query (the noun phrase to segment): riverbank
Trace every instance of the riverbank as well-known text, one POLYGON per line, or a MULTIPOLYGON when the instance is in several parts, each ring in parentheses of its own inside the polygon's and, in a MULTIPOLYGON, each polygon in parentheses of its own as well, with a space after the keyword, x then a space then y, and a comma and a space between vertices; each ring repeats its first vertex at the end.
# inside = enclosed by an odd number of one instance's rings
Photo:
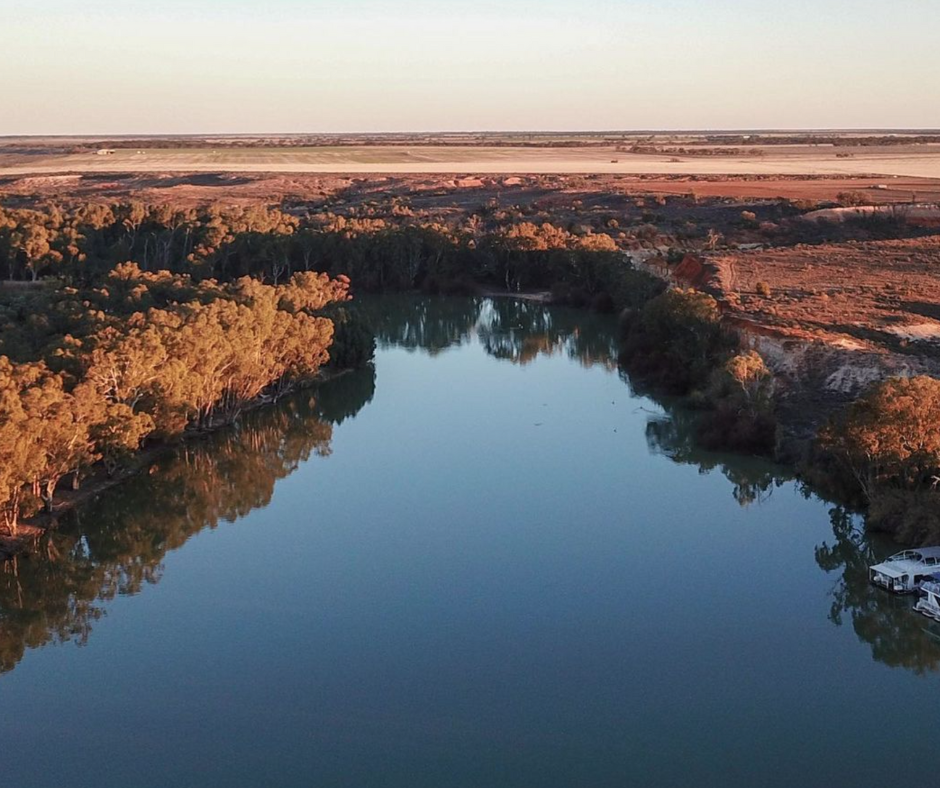
POLYGON ((900 291, 891 281, 904 281, 905 271, 924 277, 940 238, 929 238, 862 244, 837 244, 804 250, 774 249, 696 256, 688 255, 672 264, 662 257, 637 261, 639 268, 672 286, 675 304, 651 317, 634 315, 624 324, 654 334, 633 353, 633 367, 705 411, 703 435, 712 448, 747 449, 755 426, 762 422, 767 455, 791 467, 804 481, 827 496, 865 512, 867 525, 908 546, 940 542, 940 502, 935 481, 940 474, 935 447, 940 413, 934 395, 940 378, 939 321, 940 299, 929 283, 917 289, 918 301, 905 300, 914 295, 910 284, 900 291), (878 266, 869 262, 852 275, 850 262, 878 252, 878 266), (910 380, 917 397, 887 394, 910 380), (754 387, 764 387, 763 406, 755 411, 754 387), (806 282, 841 283, 828 291, 808 286, 806 282), (719 330, 734 340, 725 348, 717 339, 719 330), (883 289, 872 286, 873 277, 887 283, 883 289), (918 319, 916 336, 905 326, 918 319), (716 344, 702 344, 710 331, 716 344), (734 391, 738 401, 724 399, 734 391))
POLYGON ((91 473, 82 479, 79 489, 65 489, 64 484, 56 490, 50 508, 22 520, 14 532, 0 533, 0 564, 32 549, 46 532, 57 527, 62 517, 77 507, 145 472, 152 472, 158 460, 183 445, 204 439, 210 435, 234 428, 241 417, 250 412, 274 406, 284 397, 299 390, 317 387, 355 371, 351 368, 324 371, 309 380, 299 382, 280 392, 278 396, 264 395, 246 403, 235 420, 221 420, 215 424, 185 431, 171 440, 156 442, 135 453, 110 474, 101 462, 92 467, 91 473))

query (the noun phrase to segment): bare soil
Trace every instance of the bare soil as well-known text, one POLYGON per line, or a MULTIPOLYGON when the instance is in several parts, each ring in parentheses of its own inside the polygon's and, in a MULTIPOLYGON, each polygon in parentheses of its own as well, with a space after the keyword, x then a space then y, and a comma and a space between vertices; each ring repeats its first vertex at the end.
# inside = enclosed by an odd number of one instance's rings
POLYGON ((798 246, 719 254, 708 259, 717 269, 712 281, 731 315, 793 335, 811 336, 847 349, 880 350, 923 356, 940 357, 940 235, 912 239, 798 246))

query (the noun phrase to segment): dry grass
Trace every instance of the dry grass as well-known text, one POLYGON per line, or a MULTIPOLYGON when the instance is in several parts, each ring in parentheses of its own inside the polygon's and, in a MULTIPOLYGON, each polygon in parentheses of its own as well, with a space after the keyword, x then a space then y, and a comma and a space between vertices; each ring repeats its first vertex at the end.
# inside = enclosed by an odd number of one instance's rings
POLYGON ((940 235, 913 239, 788 247, 718 255, 713 258, 718 270, 715 285, 722 294, 736 294, 729 302, 731 313, 759 324, 797 331, 853 347, 884 348, 915 354, 940 355, 940 277, 936 276, 940 253, 940 235))

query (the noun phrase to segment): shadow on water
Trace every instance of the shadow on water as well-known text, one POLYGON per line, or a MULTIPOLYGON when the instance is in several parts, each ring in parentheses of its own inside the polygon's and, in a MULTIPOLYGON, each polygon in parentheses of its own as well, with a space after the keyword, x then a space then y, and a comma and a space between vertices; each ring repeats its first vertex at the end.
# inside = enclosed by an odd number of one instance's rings
MULTIPOLYGON (((271 502, 275 485, 313 455, 329 456, 333 427, 355 417, 375 396, 376 371, 371 365, 285 399, 276 407, 247 413, 236 427, 190 443, 156 461, 149 472, 131 480, 71 514, 57 531, 47 534, 37 553, 0 566, 0 672, 13 670, 27 650, 66 640, 84 644, 109 600, 160 581, 165 556, 204 529, 230 523, 271 502)), ((617 370, 615 319, 567 309, 547 309, 539 303, 522 300, 389 296, 364 300, 362 306, 374 326, 380 346, 420 350, 433 355, 477 339, 488 355, 522 366, 541 356, 562 355, 584 366, 617 370)), ((870 645, 874 660, 923 674, 940 667, 940 643, 924 618, 912 612, 910 599, 894 599, 869 586, 866 567, 891 550, 866 535, 857 517, 837 508, 831 512, 834 541, 817 546, 814 557, 820 569, 838 576, 833 588, 829 618, 838 627, 850 621, 859 640, 870 645)), ((701 473, 721 472, 733 485, 733 496, 741 506, 760 505, 783 485, 797 483, 786 469, 759 459, 707 451, 695 443, 695 414, 670 400, 652 397, 619 372, 632 391, 655 402, 645 429, 649 452, 698 468, 701 473)))

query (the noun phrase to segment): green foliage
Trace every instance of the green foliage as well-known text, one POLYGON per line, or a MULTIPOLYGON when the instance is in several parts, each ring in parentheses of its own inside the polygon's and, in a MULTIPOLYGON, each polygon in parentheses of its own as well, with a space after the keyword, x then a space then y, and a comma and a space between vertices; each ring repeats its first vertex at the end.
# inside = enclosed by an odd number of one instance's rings
POLYGON ((329 349, 329 367, 336 369, 354 369, 363 366, 374 358, 376 343, 374 331, 362 312, 349 304, 330 308, 325 314, 332 320, 334 327, 333 339, 329 349))
POLYGON ((868 510, 867 525, 873 530, 889 533, 899 542, 913 545, 940 544, 940 493, 934 490, 904 490, 880 488, 873 491, 868 510))
POLYGON ((589 304, 603 294, 596 302, 620 308, 649 298, 650 278, 633 271, 610 234, 577 228, 575 233, 548 223, 516 222, 502 212, 488 218, 477 214, 450 224, 418 220, 411 211, 398 210, 389 219, 324 213, 301 218, 265 206, 187 208, 135 203, 106 206, 45 207, 40 210, 0 209, 0 273, 10 280, 31 280, 55 275, 76 286, 98 285, 127 260, 134 260, 141 270, 188 274, 194 282, 210 278, 225 282, 247 275, 277 286, 299 272, 320 271, 352 279, 359 290, 380 292, 422 289, 428 292, 471 293, 480 285, 515 292, 561 286, 565 301, 589 304))
POLYGON ((357 314, 344 307, 325 317, 323 309, 346 301, 351 278, 362 291, 425 290, 436 292, 472 292, 480 285, 515 292, 556 286, 561 300, 607 311, 643 304, 662 287, 632 268, 610 235, 580 226, 569 229, 517 219, 502 211, 449 224, 419 221, 403 207, 388 219, 325 213, 300 217, 267 206, 183 208, 134 202, 110 205, 45 205, 35 210, 0 208, 0 273, 7 281, 0 292, 0 351, 4 392, 0 413, 9 442, 1 456, 0 501, 10 528, 39 499, 48 503, 63 475, 77 476, 98 460, 112 471, 149 438, 161 439, 235 418, 253 399, 277 396, 299 379, 312 377, 322 365, 359 366, 374 353, 374 338, 357 314))
POLYGON ((737 337, 722 327, 717 302, 709 295, 693 290, 672 289, 655 297, 639 309, 625 313, 622 320, 623 338, 620 361, 631 373, 656 389, 669 393, 687 395, 700 409, 697 433, 702 444, 709 449, 728 449, 756 454, 772 454, 776 444, 776 420, 774 414, 773 377, 758 352, 740 350, 737 337))
POLYGON ((772 454, 776 436, 776 424, 773 395, 774 379, 760 355, 753 350, 738 353, 730 357, 719 367, 713 371, 707 396, 711 409, 700 421, 699 438, 707 448, 728 449, 756 454, 772 454))
POLYGON ((918 492, 935 489, 940 481, 940 381, 924 375, 912 378, 892 378, 877 384, 866 394, 855 401, 838 417, 825 426, 819 433, 818 442, 820 448, 837 459, 852 477, 867 500, 871 503, 885 489, 918 492))
POLYGON ((694 388, 703 386, 707 382, 712 370, 736 344, 736 340, 721 327, 717 301, 710 296, 694 290, 670 289, 652 299, 639 309, 625 316, 623 323, 624 336, 621 357, 624 364, 634 372, 666 390, 676 393, 688 393, 694 388))

